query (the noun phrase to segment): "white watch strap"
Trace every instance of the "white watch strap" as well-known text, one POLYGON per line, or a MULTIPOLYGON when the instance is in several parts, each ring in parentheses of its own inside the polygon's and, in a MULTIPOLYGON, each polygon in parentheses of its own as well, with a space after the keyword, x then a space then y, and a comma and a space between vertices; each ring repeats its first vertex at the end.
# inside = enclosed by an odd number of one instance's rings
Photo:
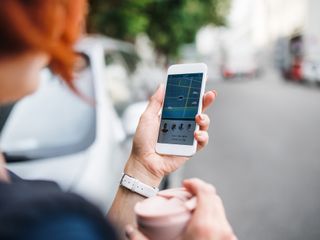
POLYGON ((123 174, 120 183, 120 185, 128 189, 141 195, 145 197, 151 197, 156 195, 159 190, 158 188, 154 187, 152 187, 139 181, 139 180, 124 173, 123 174))

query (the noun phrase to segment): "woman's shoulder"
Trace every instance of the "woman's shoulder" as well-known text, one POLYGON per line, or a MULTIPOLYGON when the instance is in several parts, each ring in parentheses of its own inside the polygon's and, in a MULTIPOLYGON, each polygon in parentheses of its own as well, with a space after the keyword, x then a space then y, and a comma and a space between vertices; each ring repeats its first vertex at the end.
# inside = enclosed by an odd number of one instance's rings
POLYGON ((62 191, 60 187, 55 183, 50 181, 24 180, 20 178, 12 173, 10 173, 12 183, 0 183, 0 239, 10 239, 9 236, 16 236, 18 228, 21 232, 50 218, 59 218, 59 216, 64 215, 78 216, 87 219, 92 222, 102 231, 108 231, 104 234, 110 234, 111 227, 106 220, 103 213, 99 209, 79 195, 72 193, 62 191))

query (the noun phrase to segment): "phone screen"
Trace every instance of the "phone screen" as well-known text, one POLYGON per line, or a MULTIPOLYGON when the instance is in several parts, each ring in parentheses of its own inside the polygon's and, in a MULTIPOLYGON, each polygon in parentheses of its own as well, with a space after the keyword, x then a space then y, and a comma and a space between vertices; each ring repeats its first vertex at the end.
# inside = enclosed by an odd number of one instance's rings
POLYGON ((188 74, 178 74, 168 75, 166 90, 158 139, 158 143, 189 145, 193 145, 194 137, 194 133, 196 125, 195 121, 195 117, 198 111, 199 105, 202 82, 203 77, 203 73, 192 73, 188 74))

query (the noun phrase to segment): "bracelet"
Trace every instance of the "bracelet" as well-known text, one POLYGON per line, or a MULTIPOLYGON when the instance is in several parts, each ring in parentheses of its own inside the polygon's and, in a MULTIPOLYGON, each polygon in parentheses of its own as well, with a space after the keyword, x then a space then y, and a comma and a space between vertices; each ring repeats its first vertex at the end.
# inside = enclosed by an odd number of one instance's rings
POLYGON ((137 193, 142 196, 146 197, 150 197, 154 196, 158 193, 159 189, 155 187, 150 186, 129 175, 123 173, 120 182, 120 186, 122 186, 128 189, 133 192, 137 193))

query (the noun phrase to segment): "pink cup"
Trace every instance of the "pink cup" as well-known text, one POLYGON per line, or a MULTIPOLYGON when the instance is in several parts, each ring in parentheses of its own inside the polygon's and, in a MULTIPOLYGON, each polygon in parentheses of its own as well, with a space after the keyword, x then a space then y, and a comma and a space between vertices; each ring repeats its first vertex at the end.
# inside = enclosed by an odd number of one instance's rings
POLYGON ((151 240, 177 240, 181 236, 185 229, 187 224, 191 217, 192 212, 196 205, 196 198, 193 196, 183 188, 178 188, 176 189, 172 189, 161 191, 154 197, 149 198, 141 202, 137 203, 134 209, 139 229, 143 234, 151 240))

